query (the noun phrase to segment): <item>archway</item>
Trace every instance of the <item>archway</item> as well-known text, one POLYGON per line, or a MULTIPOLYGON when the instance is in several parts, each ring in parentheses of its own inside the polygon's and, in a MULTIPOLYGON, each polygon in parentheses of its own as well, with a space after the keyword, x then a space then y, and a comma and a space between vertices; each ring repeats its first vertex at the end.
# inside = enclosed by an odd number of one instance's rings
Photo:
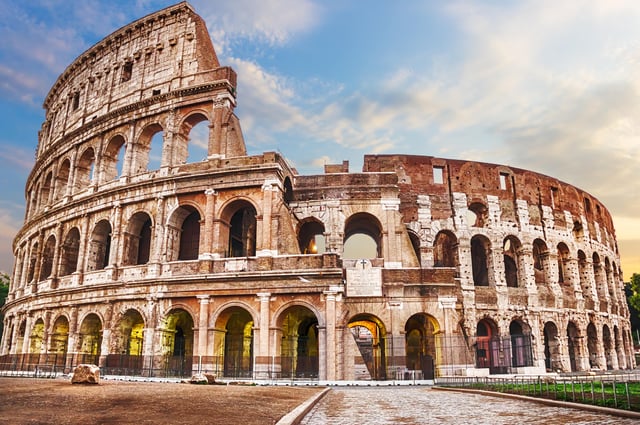
POLYGON ((54 361, 56 365, 64 367, 66 363, 66 357, 68 349, 69 327, 69 320, 64 316, 59 316, 54 323, 50 340, 49 349, 49 353, 55 355, 55 359, 54 361))
POLYGON ((529 326, 525 323, 519 320, 513 320, 510 324, 509 329, 511 341, 511 367, 524 367, 533 365, 533 360, 531 340, 531 332, 529 326))
POLYGON ((376 217, 367 213, 356 213, 348 218, 345 222, 344 230, 343 251, 342 259, 369 259, 382 257, 382 226, 376 217))
POLYGON ((497 326, 493 320, 485 318, 478 322, 476 330, 476 367, 481 368, 489 368, 490 374, 499 373, 506 373, 503 358, 508 357, 508 353, 504 353, 499 335, 497 326))
POLYGON ((320 221, 313 219, 303 222, 298 233, 298 239, 300 251, 303 254, 321 254, 325 252, 326 248, 324 233, 325 229, 323 224, 320 221))
POLYGON ((244 201, 237 201, 227 208, 224 215, 228 217, 228 244, 227 257, 248 257, 256 255, 257 212, 255 208, 251 203, 244 201))
POLYGON ((109 264, 110 258, 112 230, 111 224, 106 220, 101 220, 95 226, 91 236, 90 243, 89 256, 87 264, 87 271, 100 270, 104 269, 109 264))
POLYGON ((231 307, 222 313, 218 321, 224 328, 224 342, 222 349, 223 375, 226 377, 251 377, 253 370, 253 334, 254 322, 250 313, 246 310, 240 307, 231 307))
POLYGON ((611 370, 615 367, 613 367, 614 345, 612 339, 611 333, 609 327, 605 324, 603 327, 603 331, 602 338, 605 357, 606 365, 606 370, 611 370))
POLYGON ((307 308, 302 306, 294 306, 285 310, 280 317, 278 321, 278 325, 282 330, 281 349, 280 347, 281 359, 281 371, 282 377, 301 378, 314 378, 318 377, 319 367, 318 326, 318 322, 317 318, 313 312, 307 308))
POLYGON ((471 247, 472 265, 473 281, 475 286, 489 286, 489 274, 488 276, 489 265, 488 260, 490 256, 491 245, 489 240, 485 236, 479 235, 474 235, 470 241, 471 247))
POLYGON ((554 322, 545 322, 543 333, 544 339, 544 345, 545 367, 548 372, 557 371, 562 371, 563 369, 560 357, 560 346, 558 338, 558 330, 554 322))
POLYGON ((160 327, 161 337, 162 365, 157 365, 156 368, 161 366, 166 374, 177 376, 184 376, 190 374, 192 369, 194 334, 193 330, 194 326, 193 318, 190 313, 183 309, 175 309, 170 311, 161 323, 160 327))
POLYGON ((146 212, 137 212, 130 218, 125 237, 125 255, 123 260, 125 265, 140 265, 148 263, 150 257, 152 229, 152 220, 146 212))
POLYGON ((356 379, 387 380, 387 364, 386 341, 387 337, 385 327, 378 317, 368 314, 359 314, 351 319, 348 324, 349 328, 357 346, 362 360, 362 367, 359 371, 359 362, 356 362, 356 379))
POLYGON ((423 313, 418 313, 410 317, 405 325, 405 340, 406 366, 409 371, 417 370, 421 371, 423 379, 433 379, 435 374, 434 372, 436 357, 436 344, 435 335, 439 329, 438 323, 433 317, 423 313))
POLYGON ((65 276, 77 271, 77 267, 79 254, 80 236, 79 230, 75 227, 68 232, 61 249, 60 271, 58 275, 65 276))
POLYGON ((101 353, 102 337, 102 323, 99 317, 94 313, 90 313, 82 321, 79 332, 78 345, 78 363, 91 363, 97 365, 101 353))
POLYGON ((434 267, 456 267, 458 263, 457 247, 458 243, 456 236, 452 232, 446 231, 441 231, 435 236, 434 249, 434 267))
POLYGON ((142 316, 136 309, 128 309, 122 316, 113 331, 111 353, 107 357, 107 363, 106 365, 109 369, 114 367, 119 368, 128 369, 128 372, 138 373, 142 367, 142 363, 144 344, 144 332, 145 324, 142 316))
POLYGON ((567 328, 567 341, 571 372, 579 371, 579 366, 578 361, 580 357, 580 344, 581 336, 577 326, 574 322, 569 322, 567 328))
POLYGON ((589 357, 589 362, 590 368, 599 368, 599 360, 597 344, 598 344, 598 340, 597 331, 595 326, 591 321, 587 327, 587 346, 589 357))
POLYGON ((45 328, 43 319, 38 319, 33 326, 30 336, 29 347, 29 353, 39 355, 43 350, 44 334, 45 328))

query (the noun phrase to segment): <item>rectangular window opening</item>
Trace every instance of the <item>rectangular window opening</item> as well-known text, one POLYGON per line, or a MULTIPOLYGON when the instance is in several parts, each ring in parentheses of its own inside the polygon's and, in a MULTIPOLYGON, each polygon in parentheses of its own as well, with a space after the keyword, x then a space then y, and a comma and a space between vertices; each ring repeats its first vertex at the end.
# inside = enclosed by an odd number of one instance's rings
POLYGON ((502 190, 506 190, 507 188, 507 180, 508 174, 504 173, 500 173, 499 177, 500 179, 500 189, 502 190))
POLYGON ((443 184, 444 182, 444 167, 434 166, 433 169, 433 176, 434 184, 443 184))

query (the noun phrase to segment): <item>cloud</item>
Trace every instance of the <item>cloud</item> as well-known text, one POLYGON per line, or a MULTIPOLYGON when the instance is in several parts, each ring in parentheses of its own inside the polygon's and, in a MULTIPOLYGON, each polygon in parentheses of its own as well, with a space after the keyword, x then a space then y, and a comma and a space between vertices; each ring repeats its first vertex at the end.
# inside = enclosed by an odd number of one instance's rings
POLYGON ((13 254, 12 247, 13 239, 19 230, 22 223, 22 216, 23 206, 0 201, 0 270, 6 271, 7 273, 11 273, 13 265, 13 254))
POLYGON ((35 160, 33 151, 28 151, 20 147, 3 143, 0 143, 0 158, 7 162, 4 163, 12 164, 20 169, 24 172, 30 172, 33 167, 35 160))

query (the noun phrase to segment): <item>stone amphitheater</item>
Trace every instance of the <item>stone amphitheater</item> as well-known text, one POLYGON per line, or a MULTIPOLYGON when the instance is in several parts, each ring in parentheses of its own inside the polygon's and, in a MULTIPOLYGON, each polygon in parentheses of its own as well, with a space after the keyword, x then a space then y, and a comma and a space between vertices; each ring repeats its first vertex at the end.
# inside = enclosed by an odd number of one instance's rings
POLYGON ((4 314, 4 332, 0 346, 0 368, 26 369, 46 365, 65 371, 80 363, 96 363, 107 373, 163 376, 210 372, 221 378, 349 380, 427 379, 445 375, 523 374, 635 368, 630 325, 614 228, 608 209, 593 195, 549 176, 503 165, 411 155, 365 155, 362 172, 350 172, 348 162, 325 165, 322 175, 300 175, 280 153, 248 154, 235 108, 237 77, 233 69, 220 65, 204 21, 187 2, 180 2, 119 29, 80 55, 59 77, 44 100, 45 120, 39 133, 35 165, 26 182, 26 217, 13 245, 16 261, 4 314))

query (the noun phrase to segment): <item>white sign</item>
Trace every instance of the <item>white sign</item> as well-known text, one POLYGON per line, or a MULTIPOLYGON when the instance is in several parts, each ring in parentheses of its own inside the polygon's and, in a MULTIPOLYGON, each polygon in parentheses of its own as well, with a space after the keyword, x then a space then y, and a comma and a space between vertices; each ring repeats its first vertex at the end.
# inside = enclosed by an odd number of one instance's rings
POLYGON ((365 259, 356 261, 355 267, 346 269, 346 291, 348 297, 361 297, 382 296, 382 269, 372 267, 371 262, 365 259))

